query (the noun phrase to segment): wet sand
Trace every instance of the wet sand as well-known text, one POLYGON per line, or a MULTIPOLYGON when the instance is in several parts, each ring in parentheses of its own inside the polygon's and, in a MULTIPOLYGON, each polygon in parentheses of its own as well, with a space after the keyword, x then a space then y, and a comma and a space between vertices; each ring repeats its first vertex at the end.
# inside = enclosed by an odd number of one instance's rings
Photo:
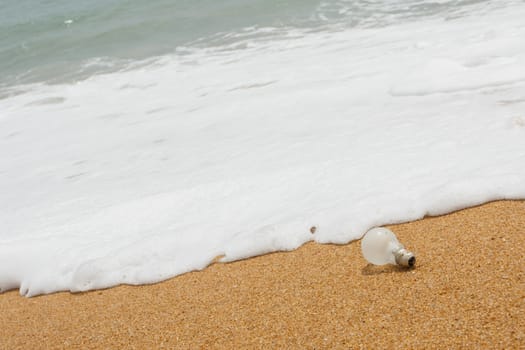
POLYGON ((525 201, 500 201, 442 216, 399 225, 389 226, 403 243, 417 254, 417 266, 414 270, 369 266, 362 257, 358 241, 342 246, 309 243, 294 252, 276 253, 228 264, 215 264, 202 271, 186 274, 156 285, 142 286, 125 286, 79 294, 61 293, 25 299, 16 290, 0 295, 0 349, 82 348, 199 349, 275 348, 280 349, 448 349, 525 349, 525 201))

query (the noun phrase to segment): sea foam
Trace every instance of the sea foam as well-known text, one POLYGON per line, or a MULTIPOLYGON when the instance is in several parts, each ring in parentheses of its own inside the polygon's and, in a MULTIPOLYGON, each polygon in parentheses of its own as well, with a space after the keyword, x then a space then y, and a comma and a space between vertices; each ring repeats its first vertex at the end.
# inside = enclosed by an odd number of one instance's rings
POLYGON ((202 269, 216 259, 231 261, 269 252, 294 249, 308 241, 344 243, 360 238, 369 227, 418 219, 426 215, 437 215, 496 199, 525 198, 525 26, 525 5, 519 2, 502 9, 445 20, 427 19, 379 28, 290 32, 280 39, 247 41, 236 48, 193 49, 183 55, 164 56, 129 70, 96 76, 74 84, 25 86, 26 92, 0 100, 0 290, 19 288, 22 295, 31 296, 63 290, 82 291, 122 284, 154 283, 189 271, 202 269))

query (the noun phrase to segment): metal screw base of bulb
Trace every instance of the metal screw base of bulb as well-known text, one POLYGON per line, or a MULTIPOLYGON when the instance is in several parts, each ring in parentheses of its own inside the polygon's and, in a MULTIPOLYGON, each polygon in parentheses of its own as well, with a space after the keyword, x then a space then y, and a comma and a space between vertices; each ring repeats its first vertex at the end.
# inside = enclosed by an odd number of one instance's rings
POLYGON ((396 264, 401 266, 408 267, 414 267, 416 262, 416 258, 414 254, 404 248, 403 248, 401 249, 400 249, 394 253, 396 264))

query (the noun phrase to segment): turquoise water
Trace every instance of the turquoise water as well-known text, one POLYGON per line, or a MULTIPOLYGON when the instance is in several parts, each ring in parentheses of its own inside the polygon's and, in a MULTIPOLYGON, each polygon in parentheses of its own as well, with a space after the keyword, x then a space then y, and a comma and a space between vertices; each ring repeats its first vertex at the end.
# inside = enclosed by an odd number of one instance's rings
POLYGON ((153 2, 112 0, 87 2, 73 1, 8 1, 7 8, 0 14, 0 48, 0 74, 8 79, 21 81, 64 78, 64 73, 77 74, 81 64, 86 64, 88 59, 103 58, 92 70, 112 69, 113 60, 138 59, 171 52, 180 45, 221 32, 234 31, 247 26, 260 26, 288 24, 305 19, 315 8, 315 1, 303 2, 276 2, 270 7, 263 1, 157 1, 153 2))
POLYGON ((121 69, 136 60, 172 53, 181 47, 222 45, 248 36, 254 40, 282 35, 295 28, 311 30, 334 30, 356 26, 379 26, 423 16, 441 15, 445 18, 468 10, 469 5, 482 2, 478 0, 452 1, 326 1, 310 0, 276 1, 254 0, 201 0, 195 1, 179 0, 173 1, 161 0, 146 2, 137 0, 55 1, 33 0, 3 0, 0 4, 0 87, 40 81, 53 82, 73 81, 85 78, 93 74, 121 69), (269 27, 273 31, 260 31, 269 27))

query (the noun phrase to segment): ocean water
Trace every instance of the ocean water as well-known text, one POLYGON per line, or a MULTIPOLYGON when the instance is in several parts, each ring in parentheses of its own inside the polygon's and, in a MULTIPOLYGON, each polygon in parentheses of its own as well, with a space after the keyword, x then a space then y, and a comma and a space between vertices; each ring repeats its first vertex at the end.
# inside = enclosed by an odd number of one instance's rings
POLYGON ((192 270, 203 269, 214 260, 231 261, 269 252, 294 249, 308 241, 344 243, 360 238, 367 228, 444 213, 496 199, 525 197, 525 1, 408 0, 404 1, 152 1, 2 1, 0 11, 0 291, 18 288, 22 295, 30 296, 63 290, 82 291, 122 284, 154 283, 192 270))
POLYGON ((482 4, 488 8, 502 6, 496 2, 488 3, 478 0, 423 1, 419 0, 358 0, 336 1, 300 0, 287 1, 241 0, 199 0, 195 1, 179 0, 172 1, 160 0, 149 3, 138 0, 96 0, 88 2, 61 0, 51 2, 43 0, 2 0, 0 11, 0 87, 39 81, 51 83, 72 82, 95 74, 125 69, 139 60, 166 54, 183 53, 185 46, 204 48, 232 45, 236 47, 244 44, 243 39, 253 41, 286 37, 295 29, 301 29, 305 32, 345 29, 357 27, 375 27, 425 17, 440 16, 448 19, 468 12, 473 5, 482 4))

